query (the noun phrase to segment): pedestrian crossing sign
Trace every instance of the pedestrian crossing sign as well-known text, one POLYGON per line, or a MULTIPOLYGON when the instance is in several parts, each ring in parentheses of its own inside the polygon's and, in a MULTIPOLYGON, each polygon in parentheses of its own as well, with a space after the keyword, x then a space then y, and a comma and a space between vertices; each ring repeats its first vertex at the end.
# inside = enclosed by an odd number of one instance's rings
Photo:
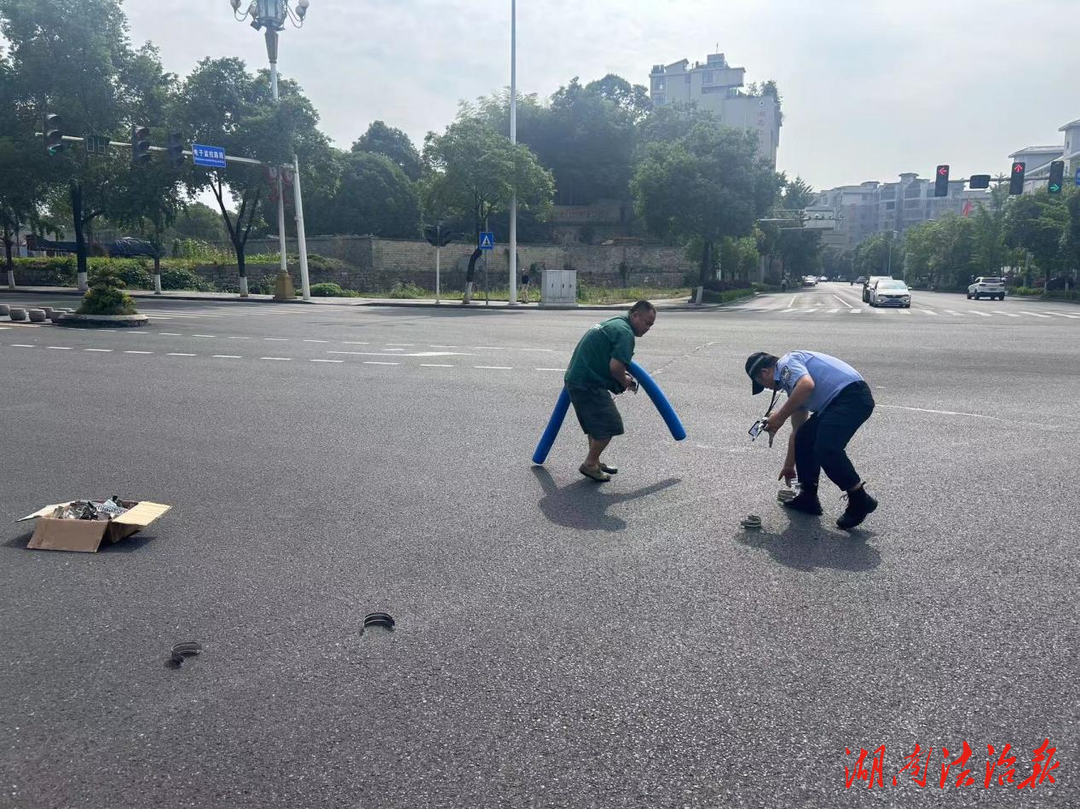
POLYGON ((481 232, 479 239, 479 248, 483 250, 491 250, 494 246, 494 238, 492 232, 481 232))

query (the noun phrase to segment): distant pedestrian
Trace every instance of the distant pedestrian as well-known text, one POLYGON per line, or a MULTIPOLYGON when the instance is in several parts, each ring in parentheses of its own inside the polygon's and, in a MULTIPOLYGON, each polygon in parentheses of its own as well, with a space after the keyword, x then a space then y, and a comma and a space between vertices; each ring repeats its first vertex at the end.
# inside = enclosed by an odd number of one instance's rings
POLYGON ((796 497, 783 503, 784 507, 814 515, 823 514, 817 491, 821 470, 846 494, 848 501, 845 512, 837 521, 837 526, 846 530, 859 525, 879 504, 867 493, 845 450, 851 438, 873 412, 875 404, 869 387, 861 375, 847 363, 823 353, 808 351, 793 351, 779 358, 763 352, 754 353, 746 360, 745 369, 752 381, 752 395, 767 389, 787 392, 787 399, 780 409, 768 416, 766 429, 774 435, 790 416, 793 428, 780 477, 789 483, 797 475, 800 491, 796 497))
POLYGON ((523 296, 525 304, 530 302, 529 295, 529 290, 530 278, 528 272, 524 271, 521 278, 521 296, 523 296))
POLYGON ((637 383, 627 371, 634 353, 636 339, 649 331, 656 319, 656 309, 649 301, 639 300, 627 313, 592 326, 581 339, 576 347, 564 377, 565 384, 583 432, 588 436, 588 454, 579 471, 585 476, 600 482, 607 481, 619 470, 600 461, 600 456, 613 437, 625 433, 622 420, 612 396, 630 390, 637 392, 637 383))

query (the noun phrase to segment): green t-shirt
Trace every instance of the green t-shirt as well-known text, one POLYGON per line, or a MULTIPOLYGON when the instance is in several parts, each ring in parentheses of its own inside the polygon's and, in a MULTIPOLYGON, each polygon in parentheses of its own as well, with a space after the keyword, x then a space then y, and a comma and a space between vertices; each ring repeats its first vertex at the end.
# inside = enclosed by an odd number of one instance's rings
POLYGON ((590 328, 578 343, 564 377, 565 384, 577 387, 600 387, 619 393, 622 389, 610 375, 610 360, 616 359, 628 366, 632 358, 635 345, 635 335, 627 315, 622 315, 599 323, 590 328))

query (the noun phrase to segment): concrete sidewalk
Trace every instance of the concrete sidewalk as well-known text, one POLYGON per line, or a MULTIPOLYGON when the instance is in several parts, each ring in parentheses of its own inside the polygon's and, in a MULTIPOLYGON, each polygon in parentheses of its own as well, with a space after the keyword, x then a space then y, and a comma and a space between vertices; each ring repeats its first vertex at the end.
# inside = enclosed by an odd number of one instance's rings
MULTIPOLYGON (((237 293, 201 292, 186 290, 168 291, 158 294, 143 290, 125 290, 136 299, 216 302, 227 302, 243 304, 315 305, 398 307, 410 308, 509 309, 516 311, 555 311, 555 308, 541 308, 538 303, 518 304, 512 307, 505 301, 491 301, 488 305, 482 300, 475 300, 467 306, 458 300, 444 300, 438 303, 432 298, 407 299, 339 297, 314 297, 309 301, 298 299, 290 301, 279 301, 268 295, 252 294, 242 299, 237 293)), ((76 288, 45 286, 25 286, 14 289, 0 288, 0 295, 71 296, 80 298, 82 294, 76 288)), ((686 297, 652 301, 656 307, 665 311, 705 311, 719 309, 748 300, 745 298, 724 304, 691 305, 686 297)), ((630 302, 617 304, 601 305, 593 304, 561 309, 565 311, 622 311, 630 307, 630 302)))

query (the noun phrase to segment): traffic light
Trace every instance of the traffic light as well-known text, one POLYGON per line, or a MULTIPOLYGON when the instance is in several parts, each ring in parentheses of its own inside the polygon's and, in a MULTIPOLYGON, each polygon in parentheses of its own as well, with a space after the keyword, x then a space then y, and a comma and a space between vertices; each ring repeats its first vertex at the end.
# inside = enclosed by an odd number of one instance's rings
POLYGON ((55 114, 48 114, 44 116, 43 134, 44 132, 44 146, 49 155, 56 155, 64 149, 62 126, 62 120, 60 116, 55 114))
POLYGON ((1009 195, 1019 195, 1023 193, 1026 164, 1023 162, 1014 162, 1012 165, 1009 190, 1009 195))
POLYGON ((184 146, 181 133, 172 133, 168 135, 166 151, 166 161, 168 166, 175 170, 181 169, 185 163, 184 146))
POLYGON ((424 230, 426 240, 433 246, 442 247, 454 241, 458 240, 459 234, 443 228, 434 225, 430 226, 426 226, 424 230))
POLYGON ((981 175, 971 175, 969 179, 969 189, 988 189, 991 181, 991 176, 988 174, 983 174, 981 175))
POLYGON ((149 127, 138 125, 132 126, 132 162, 136 165, 144 165, 148 164, 151 158, 150 151, 150 132, 149 127))
POLYGON ((1060 194, 1062 191, 1064 175, 1064 161, 1053 161, 1050 165, 1048 189, 1048 193, 1053 194, 1060 194))
POLYGON ((936 171, 934 194, 935 197, 947 197, 949 188, 949 165, 938 165, 936 171))

